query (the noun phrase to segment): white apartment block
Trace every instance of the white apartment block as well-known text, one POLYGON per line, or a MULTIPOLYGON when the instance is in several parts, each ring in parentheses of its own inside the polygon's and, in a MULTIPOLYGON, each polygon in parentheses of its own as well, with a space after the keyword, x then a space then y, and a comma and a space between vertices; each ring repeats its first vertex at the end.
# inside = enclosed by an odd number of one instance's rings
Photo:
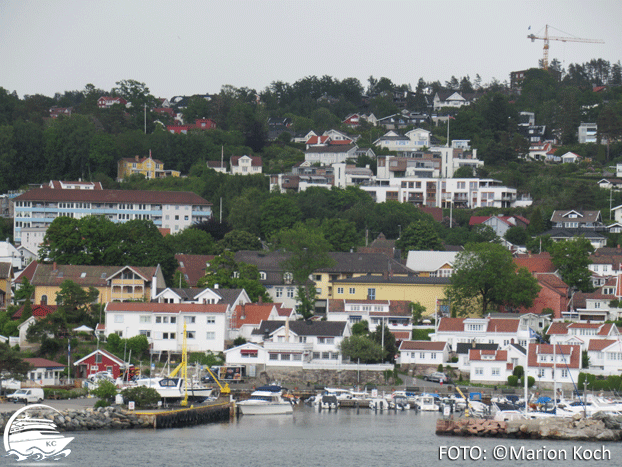
POLYGON ((112 221, 121 223, 134 219, 143 219, 150 220, 159 228, 170 229, 170 233, 176 233, 196 223, 209 220, 212 215, 212 204, 194 193, 188 192, 143 191, 131 190, 66 189, 38 188, 29 191, 13 199, 14 209, 14 241, 33 251, 37 251, 48 228, 55 218, 63 216, 78 218, 94 215, 104 216, 112 221))
POLYGON ((515 207, 517 200, 517 190, 503 186, 501 181, 490 179, 469 178, 463 179, 438 179, 406 177, 388 180, 376 180, 376 184, 359 187, 369 193, 376 202, 380 203, 391 200, 421 205, 427 207, 439 207, 472 208, 487 207, 507 208, 515 207))
POLYGON ((105 311, 106 335, 116 334, 125 339, 140 335, 145 335, 149 341, 154 353, 181 353, 183 344, 184 325, 186 329, 187 352, 220 352, 225 350, 225 341, 227 333, 227 326, 230 309, 228 305, 222 304, 184 304, 168 303, 108 302, 105 311))

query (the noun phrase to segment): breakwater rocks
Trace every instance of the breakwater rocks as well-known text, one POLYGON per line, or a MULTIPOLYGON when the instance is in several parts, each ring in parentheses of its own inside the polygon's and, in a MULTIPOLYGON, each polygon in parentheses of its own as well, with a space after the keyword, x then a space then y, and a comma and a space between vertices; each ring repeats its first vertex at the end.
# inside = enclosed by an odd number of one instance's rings
POLYGON ((572 440, 617 441, 622 440, 622 416, 612 416, 600 413, 588 418, 578 415, 571 417, 558 417, 550 416, 534 419, 524 419, 508 421, 500 421, 483 419, 465 418, 453 420, 437 419, 436 434, 446 436, 466 436, 516 438, 547 439, 572 440))
MULTIPOLYGON (((53 420, 57 427, 58 431, 78 431, 102 429, 121 429, 144 428, 152 428, 153 424, 135 414, 126 411, 119 407, 104 407, 106 408, 69 409, 58 412, 47 409, 39 410, 40 409, 29 410, 28 415, 33 418, 42 418, 53 420)), ((0 416, 0 432, 3 432, 6 424, 14 413, 2 413, 0 416)))

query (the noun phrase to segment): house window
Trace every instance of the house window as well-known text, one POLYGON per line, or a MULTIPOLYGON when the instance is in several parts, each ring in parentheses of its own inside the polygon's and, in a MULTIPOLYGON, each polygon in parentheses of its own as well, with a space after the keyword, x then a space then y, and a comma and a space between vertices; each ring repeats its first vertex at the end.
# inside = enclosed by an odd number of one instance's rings
POLYGON ((318 352, 313 352, 313 359, 320 359, 320 353, 318 352))
POLYGON ((500 375, 500 371, 499 368, 492 368, 492 376, 498 376, 500 375))
POLYGON ((294 293, 295 289, 293 288, 287 288, 287 297, 290 298, 294 298, 294 293))
POLYGON ((207 332, 206 335, 206 339, 209 340, 215 340, 215 332, 207 332))
POLYGON ((569 374, 567 369, 562 369, 561 372, 561 377, 564 378, 568 378, 569 374))
POLYGON ((475 374, 478 375, 483 375, 483 368, 479 367, 477 368, 475 368, 475 374))
POLYGON ((425 352, 420 352, 419 354, 419 358, 421 359, 425 359, 425 352))
POLYGON ((321 274, 318 274, 314 275, 314 280, 319 282, 320 281, 322 280, 322 276, 321 274))
POLYGON ((284 361, 289 361, 290 359, 290 354, 281 354, 281 360, 284 361))
POLYGON ((282 298, 283 294, 283 289, 281 288, 276 288, 275 294, 276 298, 282 298))
POLYGON ((140 330, 139 333, 139 335, 143 335, 147 337, 148 338, 150 338, 151 334, 152 333, 148 330, 140 330))
MULTIPOLYGON (((176 324, 176 317, 170 317, 170 323, 172 324, 176 324)), ((165 317, 165 321, 166 323, 166 319, 165 317)))
POLYGON ((114 315, 114 323, 123 323, 124 321, 124 316, 122 315, 114 315))
POLYGON ((151 316, 149 315, 141 315, 139 319, 139 322, 142 323, 151 323, 151 316))
POLYGON ((196 317, 194 316, 185 316, 184 319, 185 323, 188 324, 195 324, 196 320, 196 317))
POLYGON ((354 287, 350 287, 349 290, 349 294, 351 294, 352 295, 356 293, 356 289, 354 287))
POLYGON ((266 272, 262 271, 261 270, 259 274, 260 276, 260 280, 265 280, 267 279, 267 275, 266 272))
POLYGON ((155 319, 155 323, 157 324, 161 324, 162 322, 162 317, 160 316, 156 316, 155 319))
POLYGON ((368 288, 367 294, 369 300, 375 300, 376 298, 376 289, 374 288, 368 288))
POLYGON ((430 359, 436 359, 437 357, 437 353, 433 352, 431 352, 430 355, 430 359))
POLYGON ((278 360, 279 353, 270 353, 269 356, 269 360, 274 361, 278 360))
POLYGON ((301 361, 302 359, 302 354, 293 354, 292 356, 292 360, 297 361, 301 361))
POLYGON ((97 364, 101 364, 102 362, 102 355, 99 353, 98 352, 95 356, 95 363, 97 364))
POLYGON ((195 339, 195 332, 193 331, 189 331, 185 334, 187 335, 187 339, 195 339))
POLYGON ((342 287, 338 287, 337 290, 337 294, 343 294, 344 292, 344 288, 342 287))
POLYGON ((538 371, 538 376, 539 378, 544 377, 545 373, 545 369, 543 368, 539 368, 538 371))
POLYGON ((207 316, 207 324, 215 324, 215 316, 207 316))

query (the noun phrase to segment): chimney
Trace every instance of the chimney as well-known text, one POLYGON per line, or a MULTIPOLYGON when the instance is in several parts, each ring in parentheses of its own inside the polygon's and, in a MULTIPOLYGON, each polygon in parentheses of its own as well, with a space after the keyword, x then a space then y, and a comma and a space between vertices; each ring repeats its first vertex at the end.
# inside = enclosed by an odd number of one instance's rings
POLYGON ((55 262, 53 262, 53 271, 56 271, 57 269, 57 263, 55 262))
POLYGON ((259 296, 258 301, 259 304, 261 305, 263 303, 262 296, 259 296))
POLYGON ((135 161, 138 162, 139 160, 139 156, 137 155, 135 155, 135 161))
POLYGON ((245 311, 245 304, 242 304, 241 307, 241 314, 240 319, 244 319, 246 318, 245 311))

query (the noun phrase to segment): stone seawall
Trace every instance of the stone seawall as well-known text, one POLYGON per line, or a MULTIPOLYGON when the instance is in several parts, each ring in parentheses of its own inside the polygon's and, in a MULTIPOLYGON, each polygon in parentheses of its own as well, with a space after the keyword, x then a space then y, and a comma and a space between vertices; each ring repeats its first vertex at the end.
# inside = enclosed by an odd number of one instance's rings
MULTIPOLYGON (((134 412, 126 410, 120 407, 114 407, 78 409, 67 409, 59 412, 47 409, 40 410, 34 409, 27 412, 31 418, 43 418, 54 421, 59 432, 108 429, 112 430, 121 429, 148 428, 174 428, 229 420, 232 413, 231 404, 226 403, 214 406, 194 407, 168 411, 134 412)), ((14 412, 0 413, 0 433, 4 432, 5 426, 14 412)))
POLYGON ((516 438, 545 439, 574 440, 617 441, 622 440, 622 417, 603 414, 598 414, 589 418, 584 418, 581 414, 573 417, 547 417, 543 418, 506 421, 500 421, 470 418, 453 419, 438 419, 436 427, 436 434, 443 436, 466 436, 516 438))

